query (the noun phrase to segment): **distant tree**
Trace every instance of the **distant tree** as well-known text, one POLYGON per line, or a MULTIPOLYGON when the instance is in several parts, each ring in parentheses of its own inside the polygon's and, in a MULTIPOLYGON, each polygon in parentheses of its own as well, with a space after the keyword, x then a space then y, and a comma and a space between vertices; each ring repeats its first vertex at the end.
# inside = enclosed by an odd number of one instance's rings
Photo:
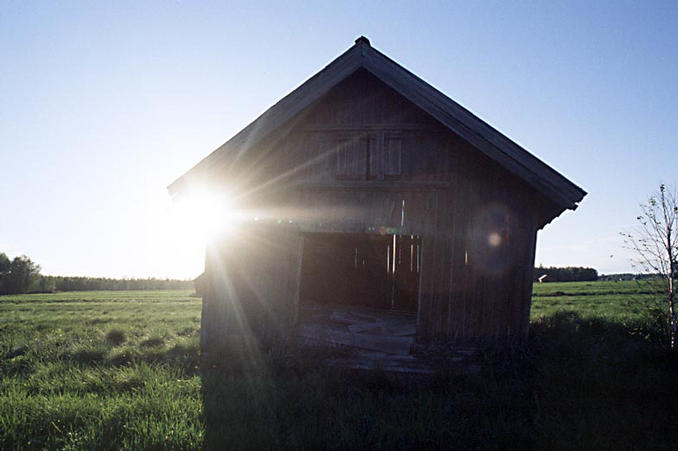
POLYGON ((23 255, 16 257, 10 261, 4 253, 0 255, 0 293, 10 294, 21 293, 25 293, 39 285, 40 277, 40 266, 31 261, 27 256, 23 255))
POLYGON ((39 280, 40 276, 40 266, 36 264, 25 255, 21 255, 14 258, 11 263, 7 280, 10 293, 25 293, 32 289, 39 280))
POLYGON ((636 256, 632 263, 644 273, 654 273, 659 276, 655 279, 661 283, 660 289, 665 299, 668 312, 667 330, 668 334, 668 347, 672 350, 676 351, 676 341, 678 330, 675 302, 676 283, 678 279, 678 200, 675 190, 669 190, 661 183, 658 191, 649 198, 647 203, 640 206, 641 213, 637 218, 639 226, 633 233, 623 233, 627 247, 634 251, 636 256))
POLYGON ((8 272, 10 268, 10 264, 11 264, 10 260, 4 252, 0 253, 0 275, 2 275, 8 272))
POLYGON ((540 277, 545 282, 562 282, 585 281, 594 281, 598 280, 598 274, 596 269, 585 267, 546 267, 540 266, 534 269, 534 281, 540 281, 540 277))
POLYGON ((11 261, 3 251, 0 255, 0 294, 5 293, 5 285, 8 272, 9 273, 11 265, 11 261))
POLYGON ((56 282, 54 277, 46 276, 40 276, 38 286, 38 291, 42 293, 50 293, 56 291, 56 282))

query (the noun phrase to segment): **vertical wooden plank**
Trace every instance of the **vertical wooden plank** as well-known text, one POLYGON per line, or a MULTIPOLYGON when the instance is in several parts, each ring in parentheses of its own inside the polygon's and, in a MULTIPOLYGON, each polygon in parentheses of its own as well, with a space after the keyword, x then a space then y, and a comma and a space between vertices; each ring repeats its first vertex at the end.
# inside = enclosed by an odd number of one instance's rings
POLYGON ((430 295, 431 292, 432 274, 431 270, 433 266, 430 261, 432 256, 432 238, 429 234, 422 237, 422 243, 420 253, 420 261, 421 259, 420 272, 418 301, 417 322, 417 340, 422 343, 428 343, 430 340, 430 322, 429 320, 431 300, 430 295))
POLYGON ((438 216, 438 231, 440 252, 439 255, 439 273, 438 294, 437 323, 437 333, 441 339, 446 340, 449 338, 448 313, 449 309, 449 294, 453 243, 452 236, 450 232, 449 219, 450 194, 448 190, 439 192, 437 209, 441 212, 438 216))
POLYGON ((399 135, 388 134, 384 137, 383 160, 383 164, 384 178, 390 178, 388 179, 399 178, 402 174, 402 137, 399 135))
POLYGON ((300 305, 300 295, 303 259, 305 239, 299 232, 297 240, 297 249, 296 256, 291 257, 289 263, 292 267, 296 267, 296 271, 294 275, 294 280, 290 289, 292 296, 293 313, 291 320, 291 329, 293 330, 298 324, 300 305))
POLYGON ((454 320, 455 327, 454 336, 456 341, 463 341, 469 333, 471 324, 472 312, 472 306, 470 297, 472 284, 472 279, 470 262, 469 257, 469 240, 471 236, 470 229, 471 214, 472 208, 469 197, 471 191, 467 177, 464 176, 462 171, 456 184, 456 192, 459 214, 455 218, 455 237, 458 247, 457 251, 459 269, 455 283, 455 291, 457 310, 456 320, 454 320))
POLYGON ((435 314, 437 282, 437 274, 439 270, 437 261, 438 247, 438 232, 435 226, 439 213, 438 208, 438 192, 431 191, 426 194, 422 213, 428 220, 422 230, 421 259, 420 272, 418 318, 417 333, 420 341, 427 343, 435 336, 435 326, 432 315, 435 314))
POLYGON ((366 142, 368 157, 368 164, 369 170, 367 178, 371 180, 379 179, 383 179, 382 160, 381 150, 379 146, 379 141, 377 136, 373 134, 366 137, 366 142))
POLYGON ((200 342, 201 349, 205 349, 212 338, 210 332, 209 306, 214 296, 214 284, 212 280, 212 271, 209 256, 209 250, 206 248, 205 256, 204 279, 205 277, 204 290, 205 290, 202 297, 201 314, 201 319, 200 342))

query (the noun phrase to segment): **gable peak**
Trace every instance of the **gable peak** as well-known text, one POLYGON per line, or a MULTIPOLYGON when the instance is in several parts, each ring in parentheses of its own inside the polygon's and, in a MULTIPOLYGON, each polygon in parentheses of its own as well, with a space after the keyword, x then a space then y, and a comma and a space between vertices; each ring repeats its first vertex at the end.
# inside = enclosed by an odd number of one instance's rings
POLYGON ((364 44, 368 46, 371 46, 370 42, 368 38, 362 35, 355 40, 355 45, 364 44))

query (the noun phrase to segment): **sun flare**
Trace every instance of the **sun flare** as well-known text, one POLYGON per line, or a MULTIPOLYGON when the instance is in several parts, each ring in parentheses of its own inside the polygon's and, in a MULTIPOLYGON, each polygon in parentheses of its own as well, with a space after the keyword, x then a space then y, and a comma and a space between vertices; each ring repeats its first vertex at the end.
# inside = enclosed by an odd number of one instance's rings
POLYGON ((215 234, 231 231, 235 228, 235 224, 238 218, 235 205, 228 196, 221 195, 217 195, 208 191, 199 191, 189 195, 184 198, 177 201, 174 205, 174 217, 181 226, 182 229, 194 235, 198 235, 205 242, 213 238, 215 234))
POLYGON ((144 257, 144 263, 152 274, 160 274, 178 278, 192 278, 198 276, 204 269, 205 250, 209 243, 217 234, 221 235, 236 230, 240 215, 230 196, 218 195, 206 190, 196 190, 188 195, 173 199, 163 190, 155 190, 148 193, 146 203, 145 231, 139 251, 144 257))

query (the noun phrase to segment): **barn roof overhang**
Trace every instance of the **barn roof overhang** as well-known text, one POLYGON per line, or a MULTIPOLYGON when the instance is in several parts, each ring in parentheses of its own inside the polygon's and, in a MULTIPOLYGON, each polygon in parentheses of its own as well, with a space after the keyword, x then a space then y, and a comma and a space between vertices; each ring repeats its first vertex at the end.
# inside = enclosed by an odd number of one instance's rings
POLYGON ((555 208, 551 210, 549 221, 566 209, 576 209, 586 192, 549 166, 459 104, 371 46, 368 39, 361 36, 354 45, 316 74, 271 107, 255 120, 167 187, 172 196, 179 194, 189 186, 191 181, 207 173, 208 168, 218 166, 221 160, 231 152, 243 153, 270 135, 318 100, 339 83, 358 70, 363 69, 369 72, 490 158, 530 186, 550 202, 555 208))

